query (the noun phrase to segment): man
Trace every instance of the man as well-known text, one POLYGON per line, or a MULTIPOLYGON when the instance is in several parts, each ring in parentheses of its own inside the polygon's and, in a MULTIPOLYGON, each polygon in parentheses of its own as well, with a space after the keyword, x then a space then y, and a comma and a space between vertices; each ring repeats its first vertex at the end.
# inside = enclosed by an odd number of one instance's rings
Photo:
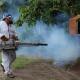
MULTIPOLYGON (((8 42, 13 43, 16 39, 17 41, 17 37, 13 28, 12 29, 13 20, 12 16, 9 14, 8 14, 5 16, 4 17, 2 21, 0 21, 0 42, 3 43, 8 43, 6 42, 10 43, 8 42)), ((15 76, 13 74, 11 67, 12 64, 16 58, 16 56, 15 49, 3 49, 2 52, 2 61, 1 66, 3 69, 4 74, 11 78, 14 78, 15 76)))

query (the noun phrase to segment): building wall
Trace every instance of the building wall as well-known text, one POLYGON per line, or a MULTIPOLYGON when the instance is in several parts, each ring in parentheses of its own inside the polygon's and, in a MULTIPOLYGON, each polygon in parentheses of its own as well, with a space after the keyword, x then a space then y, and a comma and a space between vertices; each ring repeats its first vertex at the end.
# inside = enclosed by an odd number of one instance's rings
POLYGON ((69 32, 71 35, 75 35, 78 34, 78 20, 80 19, 80 15, 76 15, 78 16, 75 16, 71 18, 70 17, 69 24, 69 32))
POLYGON ((74 35, 78 33, 77 26, 77 20, 75 19, 70 19, 69 22, 69 33, 72 35, 74 35))

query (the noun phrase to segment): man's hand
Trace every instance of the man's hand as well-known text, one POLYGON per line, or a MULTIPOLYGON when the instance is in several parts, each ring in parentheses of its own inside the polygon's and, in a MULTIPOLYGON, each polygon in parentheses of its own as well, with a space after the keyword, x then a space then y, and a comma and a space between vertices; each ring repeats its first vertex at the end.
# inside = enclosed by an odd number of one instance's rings
POLYGON ((17 40, 18 40, 18 37, 14 35, 13 34, 12 39, 17 40))
POLYGON ((5 36, 4 34, 1 38, 2 41, 7 41, 10 40, 6 37, 5 36))

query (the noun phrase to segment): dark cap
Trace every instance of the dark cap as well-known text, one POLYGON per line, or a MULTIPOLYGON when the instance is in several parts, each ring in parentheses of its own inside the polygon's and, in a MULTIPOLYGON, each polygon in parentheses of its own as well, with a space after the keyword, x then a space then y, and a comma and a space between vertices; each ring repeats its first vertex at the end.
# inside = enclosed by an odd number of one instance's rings
POLYGON ((12 19, 13 21, 13 18, 11 14, 6 14, 4 15, 3 16, 3 20, 7 18, 8 17, 12 19))

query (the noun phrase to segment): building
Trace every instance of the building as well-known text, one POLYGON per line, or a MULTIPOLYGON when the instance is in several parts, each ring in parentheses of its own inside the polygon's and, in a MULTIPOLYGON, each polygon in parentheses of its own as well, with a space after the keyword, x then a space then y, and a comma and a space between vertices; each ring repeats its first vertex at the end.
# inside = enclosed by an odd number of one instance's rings
POLYGON ((69 23, 69 33, 72 35, 80 34, 80 15, 77 15, 77 16, 70 18, 69 23))

